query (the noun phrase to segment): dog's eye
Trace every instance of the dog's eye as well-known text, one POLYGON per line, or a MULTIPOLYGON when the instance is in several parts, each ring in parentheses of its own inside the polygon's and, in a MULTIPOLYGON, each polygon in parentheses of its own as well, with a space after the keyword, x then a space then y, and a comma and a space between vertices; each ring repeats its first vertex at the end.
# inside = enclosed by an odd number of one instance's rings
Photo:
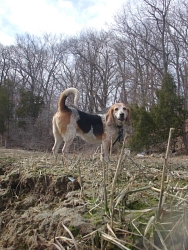
POLYGON ((113 109, 116 111, 118 111, 118 108, 113 109))
POLYGON ((123 110, 126 110, 126 107, 123 107, 123 110))

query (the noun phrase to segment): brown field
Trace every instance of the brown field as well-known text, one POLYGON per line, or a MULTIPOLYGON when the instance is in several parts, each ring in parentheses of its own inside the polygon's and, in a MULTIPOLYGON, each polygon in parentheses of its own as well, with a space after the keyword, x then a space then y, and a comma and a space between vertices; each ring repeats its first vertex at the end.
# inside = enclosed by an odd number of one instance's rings
POLYGON ((188 249, 187 201, 188 161, 188 156, 169 156, 165 174, 164 191, 161 195, 161 204, 159 203, 160 199, 162 172, 165 161, 164 156, 160 155, 141 156, 124 154, 111 157, 112 161, 108 164, 101 164, 98 154, 86 155, 78 154, 72 155, 69 161, 62 161, 60 156, 56 163, 52 154, 20 150, 0 148, 0 249, 18 250, 25 249, 37 250, 41 249, 60 249, 95 250, 103 249, 107 250, 118 249, 172 249, 177 250, 188 249))

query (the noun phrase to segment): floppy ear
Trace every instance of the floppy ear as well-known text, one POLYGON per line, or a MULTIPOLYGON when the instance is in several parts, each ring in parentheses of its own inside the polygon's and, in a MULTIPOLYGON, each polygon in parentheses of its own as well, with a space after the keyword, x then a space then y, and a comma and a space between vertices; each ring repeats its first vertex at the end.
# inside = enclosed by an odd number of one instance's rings
POLYGON ((129 127, 131 124, 130 110, 131 109, 127 108, 128 115, 126 119, 126 122, 129 127))
POLYGON ((106 125, 109 126, 113 125, 115 123, 113 113, 113 108, 110 108, 106 116, 106 125))

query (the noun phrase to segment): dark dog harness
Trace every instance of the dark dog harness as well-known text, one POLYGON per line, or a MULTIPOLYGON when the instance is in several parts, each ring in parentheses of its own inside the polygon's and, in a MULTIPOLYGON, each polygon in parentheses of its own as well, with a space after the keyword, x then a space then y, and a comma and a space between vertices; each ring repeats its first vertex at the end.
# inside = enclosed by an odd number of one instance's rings
POLYGON ((123 127, 121 126, 117 126, 119 130, 118 135, 118 136, 114 142, 113 142, 112 146, 114 146, 118 140, 120 143, 123 139, 123 127))

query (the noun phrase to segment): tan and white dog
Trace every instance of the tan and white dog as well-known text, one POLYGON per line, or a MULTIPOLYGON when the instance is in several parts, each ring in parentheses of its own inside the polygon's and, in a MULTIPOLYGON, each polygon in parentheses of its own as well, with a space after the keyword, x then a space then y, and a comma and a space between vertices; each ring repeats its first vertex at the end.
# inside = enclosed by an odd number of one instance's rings
POLYGON ((58 150, 64 140, 64 145, 62 151, 64 155, 69 152, 69 148, 75 137, 77 135, 89 142, 93 143, 102 142, 103 154, 104 159, 107 163, 109 160, 109 152, 111 141, 116 140, 126 124, 130 126, 130 112, 128 107, 123 103, 117 103, 112 106, 106 114, 102 115, 92 115, 81 111, 76 108, 79 98, 79 91, 75 88, 69 88, 61 93, 58 103, 58 110, 53 117, 52 126, 53 124, 53 133, 55 141, 52 151, 57 159, 58 150), (74 94, 74 108, 66 106, 65 102, 67 97, 74 94))

